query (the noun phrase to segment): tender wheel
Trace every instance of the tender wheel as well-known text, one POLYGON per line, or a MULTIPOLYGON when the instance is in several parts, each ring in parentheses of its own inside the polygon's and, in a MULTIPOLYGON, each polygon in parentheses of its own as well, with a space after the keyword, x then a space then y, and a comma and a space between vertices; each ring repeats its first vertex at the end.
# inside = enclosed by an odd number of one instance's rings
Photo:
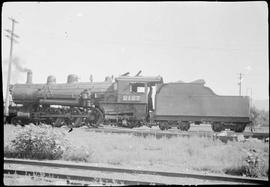
POLYGON ((161 124, 159 124, 160 131, 161 129, 162 131, 166 129, 166 127, 161 124))
POLYGON ((214 122, 216 123, 212 123, 211 126, 213 131, 216 132, 220 132, 225 129, 224 125, 222 123, 214 122))
POLYGON ((234 129, 232 129, 236 132, 243 132, 245 130, 246 124, 235 124, 234 129))
POLYGON ((159 125, 159 127, 162 131, 165 130, 169 129, 169 123, 167 122, 161 122, 159 125))
POLYGON ((188 131, 190 127, 190 123, 188 122, 178 122, 178 124, 177 128, 183 131, 188 131))

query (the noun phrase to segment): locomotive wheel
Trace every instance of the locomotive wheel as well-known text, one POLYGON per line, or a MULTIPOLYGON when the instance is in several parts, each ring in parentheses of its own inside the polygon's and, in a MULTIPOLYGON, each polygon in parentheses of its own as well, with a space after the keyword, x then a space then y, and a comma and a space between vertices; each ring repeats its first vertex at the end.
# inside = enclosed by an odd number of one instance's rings
POLYGON ((82 119, 83 118, 79 117, 75 119, 74 126, 76 127, 78 127, 82 126, 82 119))
POLYGON ((65 120, 65 124, 69 127, 81 127, 83 123, 82 124, 83 119, 80 117, 76 117, 78 118, 66 118, 65 120))
POLYGON ((12 119, 11 117, 11 124, 24 126, 25 125, 29 124, 30 120, 29 122, 29 119, 21 118, 17 117, 13 117, 12 119))
POLYGON ((124 119, 120 121, 120 126, 122 127, 129 128, 130 126, 130 122, 128 120, 124 119))
POLYGON ((69 128, 73 127, 77 127, 78 123, 77 125, 76 122, 78 118, 66 118, 65 117, 64 122, 69 128))
POLYGON ((126 121, 128 122, 128 126, 126 127, 130 128, 134 128, 142 126, 140 121, 137 121, 134 120, 130 121, 126 121))
POLYGON ((93 123, 97 125, 97 126, 101 124, 104 120, 104 118, 103 114, 101 110, 97 108, 95 108, 92 113, 93 115, 94 113, 95 119, 94 118, 93 123))
POLYGON ((221 123, 215 122, 211 124, 212 130, 215 132, 220 132, 225 129, 224 125, 221 123))
POLYGON ((51 124, 55 127, 61 127, 63 125, 64 119, 62 118, 56 118, 54 122, 51 124))
MULTIPOLYGON (((80 117, 74 117, 70 118, 70 125, 74 127, 78 127, 82 126, 82 118, 80 117)), ((74 107, 70 109, 71 115, 82 115, 82 112, 77 108, 74 107)))
POLYGON ((190 127, 190 123, 188 122, 178 122, 178 124, 177 128, 183 131, 188 131, 190 127))
POLYGON ((118 119, 115 124, 116 127, 127 127, 127 124, 125 124, 125 121, 121 119, 118 119))
POLYGON ((53 121, 53 118, 46 118, 48 119, 44 120, 44 123, 50 125, 52 125, 53 121))
POLYGON ((103 125, 109 126, 107 125, 113 125, 115 123, 113 123, 108 120, 104 120, 103 123, 103 125))
POLYGON ((140 127, 144 125, 144 123, 140 121, 134 121, 133 124, 133 128, 138 127, 140 127))
POLYGON ((72 128, 74 123, 73 122, 73 118, 64 118, 64 120, 63 120, 65 125, 70 128, 72 128))
POLYGON ((17 125, 21 125, 22 124, 21 119, 20 119, 17 117, 13 117, 11 120, 11 124, 14 124, 16 126, 17 125))
POLYGON ((86 125, 89 127, 97 127, 104 121, 104 117, 102 112, 101 110, 97 108, 93 108, 91 112, 87 118, 85 120, 86 125))

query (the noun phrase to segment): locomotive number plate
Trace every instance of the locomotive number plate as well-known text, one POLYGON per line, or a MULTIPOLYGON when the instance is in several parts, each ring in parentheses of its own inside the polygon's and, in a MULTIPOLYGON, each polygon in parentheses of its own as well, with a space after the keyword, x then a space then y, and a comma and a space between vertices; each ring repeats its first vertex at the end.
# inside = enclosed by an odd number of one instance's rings
POLYGON ((123 97, 123 101, 140 101, 140 96, 131 95, 133 96, 129 95, 124 95, 123 97))

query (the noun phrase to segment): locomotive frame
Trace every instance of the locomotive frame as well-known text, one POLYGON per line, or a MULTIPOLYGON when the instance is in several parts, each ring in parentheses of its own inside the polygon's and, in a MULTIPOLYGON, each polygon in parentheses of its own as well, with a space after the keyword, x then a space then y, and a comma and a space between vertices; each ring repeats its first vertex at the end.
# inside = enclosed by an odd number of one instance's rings
POLYGON ((249 114, 249 101, 248 97, 236 96, 218 96, 209 88, 204 86, 205 82, 200 80, 189 83, 180 82, 168 83, 163 83, 163 78, 159 76, 152 77, 123 75, 118 77, 114 81, 108 76, 104 82, 78 82, 78 77, 72 74, 68 76, 67 83, 56 83, 55 76, 48 76, 47 80, 47 84, 32 84, 32 74, 28 73, 26 84, 16 84, 11 86, 11 93, 13 100, 16 105, 9 107, 9 114, 6 118, 7 122, 17 124, 38 123, 42 122, 56 126, 67 125, 71 127, 78 127, 84 125, 91 127, 97 127, 102 123, 131 128, 145 125, 150 126, 157 125, 163 130, 176 126, 179 130, 187 131, 192 123, 198 124, 207 122, 211 123, 213 131, 218 132, 228 128, 236 132, 243 132, 247 124, 250 123, 249 114))

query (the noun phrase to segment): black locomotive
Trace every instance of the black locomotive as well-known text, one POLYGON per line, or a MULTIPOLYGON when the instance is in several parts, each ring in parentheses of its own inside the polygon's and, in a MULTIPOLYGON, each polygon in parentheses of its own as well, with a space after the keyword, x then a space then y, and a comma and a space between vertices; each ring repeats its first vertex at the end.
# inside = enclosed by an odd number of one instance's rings
POLYGON ((189 83, 180 82, 164 83, 161 76, 147 77, 138 75, 129 77, 128 73, 118 77, 114 80, 110 77, 106 77, 105 82, 78 82, 78 77, 72 74, 68 76, 67 83, 56 83, 55 76, 48 76, 46 84, 32 84, 32 73, 29 71, 26 84, 18 84, 12 85, 10 90, 14 105, 9 106, 9 115, 5 117, 8 123, 18 124, 39 123, 41 122, 55 126, 67 125, 72 127, 87 126, 96 126, 110 124, 125 127, 135 127, 143 125, 158 125, 163 130, 175 126, 182 130, 186 131, 190 128, 190 124, 211 123, 213 131, 218 132, 227 128, 237 132, 242 132, 250 121, 249 116, 249 98, 240 96, 218 96, 209 88, 204 86, 205 82, 203 80, 199 80, 189 83))

